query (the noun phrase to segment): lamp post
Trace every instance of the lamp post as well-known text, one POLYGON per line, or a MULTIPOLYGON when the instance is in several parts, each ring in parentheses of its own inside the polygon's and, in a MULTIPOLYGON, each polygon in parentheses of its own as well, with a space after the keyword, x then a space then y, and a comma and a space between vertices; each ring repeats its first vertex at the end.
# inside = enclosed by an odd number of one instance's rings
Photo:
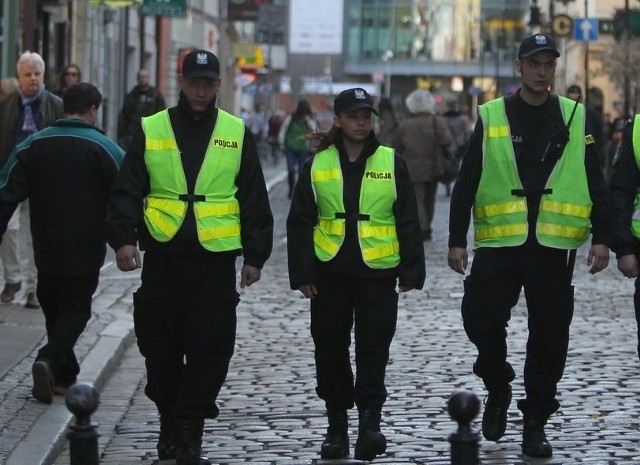
POLYGON ((390 97, 391 81, 391 65, 390 61, 394 55, 392 49, 387 49, 382 56, 382 61, 386 63, 385 82, 385 95, 388 99, 390 97))

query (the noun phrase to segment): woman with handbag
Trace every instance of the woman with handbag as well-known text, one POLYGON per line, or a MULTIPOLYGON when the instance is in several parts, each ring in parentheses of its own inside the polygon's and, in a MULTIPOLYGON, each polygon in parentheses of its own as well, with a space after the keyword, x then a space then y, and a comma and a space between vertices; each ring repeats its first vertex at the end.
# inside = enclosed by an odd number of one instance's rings
POLYGON ((445 172, 446 159, 448 155, 446 149, 452 142, 453 138, 444 119, 435 115, 435 97, 427 90, 417 89, 409 94, 404 101, 411 116, 402 122, 393 140, 393 146, 398 154, 406 161, 412 181, 417 201, 421 231, 423 241, 428 241, 432 239, 431 225, 435 209, 435 201, 438 185, 445 172))

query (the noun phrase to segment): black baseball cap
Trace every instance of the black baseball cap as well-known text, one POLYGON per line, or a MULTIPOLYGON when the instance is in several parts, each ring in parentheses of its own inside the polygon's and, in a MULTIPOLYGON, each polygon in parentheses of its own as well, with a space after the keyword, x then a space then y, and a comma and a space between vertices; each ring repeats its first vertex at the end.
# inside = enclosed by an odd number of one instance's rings
POLYGON ((182 69, 182 77, 187 80, 199 78, 208 78, 216 80, 220 79, 220 66, 218 58, 211 52, 204 50, 194 50, 187 55, 184 59, 182 69))
POLYGON ((377 116, 379 114, 374 107, 372 97, 362 88, 352 88, 343 91, 334 99, 334 113, 337 115, 341 113, 355 111, 359 109, 368 109, 377 116))
POLYGON ((557 57, 561 56, 553 39, 547 35, 539 33, 526 38, 522 42, 519 49, 518 57, 527 57, 532 55, 537 52, 546 50, 552 52, 557 57))

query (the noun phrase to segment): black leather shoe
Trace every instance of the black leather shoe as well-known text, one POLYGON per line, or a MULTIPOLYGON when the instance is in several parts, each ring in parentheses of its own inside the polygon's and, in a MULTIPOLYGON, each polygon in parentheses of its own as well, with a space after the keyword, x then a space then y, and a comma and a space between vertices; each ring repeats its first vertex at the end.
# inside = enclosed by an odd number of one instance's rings
POLYGON ((525 418, 523 430, 522 453, 530 457, 539 458, 547 458, 552 456, 552 447, 545 437, 544 426, 546 421, 542 420, 525 418))
POLYGON ((54 390, 54 376, 47 360, 42 359, 35 362, 32 367, 33 384, 32 393, 33 397, 40 401, 48 404, 52 402, 54 390))
POLYGON ((327 433, 321 447, 320 455, 322 459, 339 459, 347 457, 349 453, 348 420, 347 410, 327 411, 328 421, 329 425, 327 429, 327 433))
POLYGON ((512 391, 511 386, 507 385, 507 387, 501 390, 496 390, 490 391, 485 404, 482 422, 482 432, 485 439, 492 441, 497 441, 502 438, 506 430, 508 409, 512 398, 512 391))
POLYGON ((371 461, 377 456, 386 453, 386 439, 380 430, 381 412, 374 410, 366 410, 359 413, 359 430, 357 439, 354 450, 354 459, 359 460, 371 461))

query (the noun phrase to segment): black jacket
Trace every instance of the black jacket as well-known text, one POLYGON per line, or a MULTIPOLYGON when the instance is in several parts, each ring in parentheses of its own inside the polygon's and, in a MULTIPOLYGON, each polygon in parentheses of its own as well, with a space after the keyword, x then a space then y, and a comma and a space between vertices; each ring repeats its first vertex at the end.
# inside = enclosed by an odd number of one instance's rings
MULTIPOLYGON (((552 93, 543 105, 536 106, 530 105, 523 100, 519 93, 505 98, 505 109, 509 123, 518 171, 524 190, 528 192, 537 192, 527 196, 529 235, 525 243, 526 247, 539 247, 535 234, 535 224, 538 216, 541 193, 558 159, 557 154, 548 156, 542 162, 542 156, 549 140, 556 129, 566 127, 563 120, 558 98, 552 93)), ((469 142, 469 147, 464 157, 458 178, 454 186, 450 203, 449 238, 449 247, 459 247, 466 248, 472 208, 482 172, 483 160, 483 152, 482 147, 484 130, 482 121, 479 117, 469 142)), ((585 164, 589 191, 593 205, 591 214, 592 232, 592 243, 610 246, 611 240, 610 232, 611 220, 609 194, 595 149, 595 144, 586 145, 585 164)), ((587 120, 585 134, 592 134, 587 120)))
POLYGON ((634 124, 630 123, 624 126, 622 144, 618 152, 619 156, 613 159, 613 167, 610 182, 610 189, 612 202, 613 220, 613 250, 618 257, 635 253, 640 251, 640 242, 631 232, 631 221, 634 210, 634 201, 640 187, 640 172, 635 157, 632 143, 633 129, 634 124))
MULTIPOLYGON (((136 134, 128 150, 122 167, 111 195, 107 226, 109 244, 116 251, 124 245, 136 245, 139 239, 142 248, 149 252, 180 254, 191 254, 212 253, 203 248, 198 239, 192 205, 189 204, 186 216, 176 236, 164 244, 151 237, 143 220, 143 201, 150 191, 149 176, 144 159, 145 135, 141 128, 136 134)), ((239 173, 236 179, 237 190, 236 194, 240 207, 241 235, 242 250, 225 252, 221 254, 243 255, 245 264, 262 268, 272 251, 273 220, 264 178, 253 137, 249 130, 245 130, 239 173)), ((207 113, 198 119, 194 118, 182 93, 179 104, 168 109, 170 120, 181 155, 189 193, 193 194, 197 177, 202 165, 217 119, 218 111, 213 100, 207 113)))
POLYGON ((109 191, 114 183, 124 155, 123 150, 105 136, 97 129, 83 120, 62 118, 51 126, 29 137, 13 151, 0 176, 0 234, 4 234, 8 223, 19 202, 29 198, 31 226, 35 262, 39 273, 63 276, 79 276, 96 273, 103 264, 106 250, 105 221, 109 191))
MULTIPOLYGON (((318 209, 311 183, 311 166, 313 158, 305 164, 294 192, 287 221, 287 235, 289 278, 292 289, 297 289, 300 285, 316 283, 319 272, 325 272, 361 278, 394 276, 399 278, 399 283, 418 289, 422 288, 425 278, 425 266, 424 249, 422 244, 415 197, 412 184, 404 161, 396 154, 395 167, 397 198, 393 207, 400 248, 401 263, 394 269, 372 269, 365 264, 362 257, 358 240, 357 221, 347 220, 345 240, 337 255, 329 261, 321 262, 315 256, 313 240, 313 232, 318 220, 318 209)), ((350 162, 341 142, 341 132, 336 139, 336 146, 339 152, 343 179, 343 193, 345 209, 347 214, 359 212, 359 196, 366 161, 377 149, 380 145, 372 132, 366 142, 361 155, 356 162, 350 162)))

